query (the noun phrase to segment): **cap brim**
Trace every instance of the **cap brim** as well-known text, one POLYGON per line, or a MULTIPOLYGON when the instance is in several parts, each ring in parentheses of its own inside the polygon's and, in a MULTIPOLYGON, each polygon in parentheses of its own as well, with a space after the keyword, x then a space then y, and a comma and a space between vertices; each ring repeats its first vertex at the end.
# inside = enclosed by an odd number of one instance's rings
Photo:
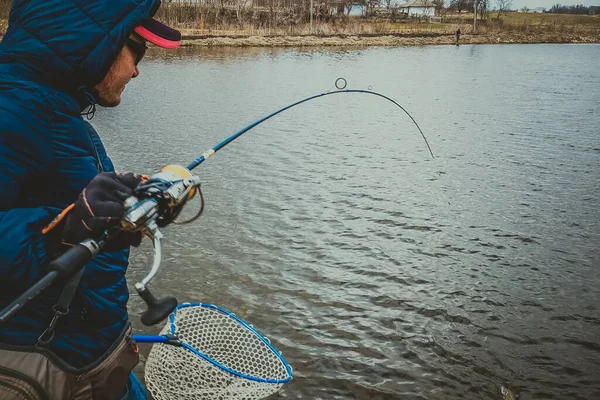
POLYGON ((166 25, 152 18, 150 18, 141 25, 135 28, 134 31, 146 40, 160 47, 170 49, 178 47, 181 42, 181 33, 177 30, 166 25))

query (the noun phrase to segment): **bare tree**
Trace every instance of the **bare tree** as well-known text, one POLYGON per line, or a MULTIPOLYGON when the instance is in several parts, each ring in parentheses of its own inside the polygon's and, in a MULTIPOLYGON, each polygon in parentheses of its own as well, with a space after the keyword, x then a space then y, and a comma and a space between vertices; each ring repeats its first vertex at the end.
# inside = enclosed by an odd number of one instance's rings
POLYGON ((347 15, 350 15, 350 13, 354 5, 354 2, 352 0, 348 0, 344 5, 345 10, 347 15))
POLYGON ((444 8, 445 4, 445 0, 432 0, 433 5, 438 9, 440 10, 444 8))
MULTIPOLYGON (((367 16, 371 15, 374 9, 375 9, 381 5, 381 1, 379 0, 365 0, 365 16, 367 16)), ((387 0, 385 3, 387 9, 391 8, 391 0, 389 2, 389 7, 387 0)))
POLYGON ((480 17, 480 19, 487 19, 489 16, 489 5, 488 0, 475 0, 477 6, 477 10, 478 14, 480 17))
POLYGON ((513 4, 513 0, 496 0, 496 4, 498 11, 498 12, 497 18, 499 19, 501 15, 506 13, 511 10, 512 4, 513 4))
POLYGON ((451 0, 449 7, 449 8, 456 9, 459 13, 463 10, 472 10, 473 8, 473 0, 451 0))

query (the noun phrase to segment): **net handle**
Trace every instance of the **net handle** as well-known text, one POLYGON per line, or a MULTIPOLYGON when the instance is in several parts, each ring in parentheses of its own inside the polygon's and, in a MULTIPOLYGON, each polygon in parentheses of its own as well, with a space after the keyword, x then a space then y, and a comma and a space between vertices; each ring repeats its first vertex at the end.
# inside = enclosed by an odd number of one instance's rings
POLYGON ((177 340, 179 339, 173 335, 153 335, 137 334, 132 335, 133 340, 139 343, 157 343, 168 344, 176 346, 181 346, 181 341, 177 340))

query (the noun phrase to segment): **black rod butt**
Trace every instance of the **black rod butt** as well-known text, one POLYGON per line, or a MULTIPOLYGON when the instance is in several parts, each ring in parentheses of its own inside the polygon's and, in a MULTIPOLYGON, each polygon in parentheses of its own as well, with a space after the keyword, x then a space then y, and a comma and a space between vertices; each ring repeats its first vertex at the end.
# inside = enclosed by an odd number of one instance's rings
POLYGON ((146 302, 148 309, 142 313, 141 321, 144 325, 149 326, 158 324, 169 316, 177 306, 178 302, 176 298, 171 296, 158 299, 156 299, 146 286, 142 290, 138 289, 139 296, 146 302))

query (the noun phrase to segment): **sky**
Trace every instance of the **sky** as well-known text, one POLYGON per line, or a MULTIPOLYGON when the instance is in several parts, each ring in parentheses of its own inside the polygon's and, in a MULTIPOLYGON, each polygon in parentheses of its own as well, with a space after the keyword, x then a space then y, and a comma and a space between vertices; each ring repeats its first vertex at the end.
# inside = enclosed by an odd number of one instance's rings
MULTIPOLYGON (((600 6, 600 0, 513 0, 512 9, 520 9, 524 7, 532 8, 541 7, 548 9, 557 4, 566 5, 566 6, 582 4, 586 6, 590 6, 595 5, 600 6)), ((492 0, 492 5, 494 2, 492 0)))

